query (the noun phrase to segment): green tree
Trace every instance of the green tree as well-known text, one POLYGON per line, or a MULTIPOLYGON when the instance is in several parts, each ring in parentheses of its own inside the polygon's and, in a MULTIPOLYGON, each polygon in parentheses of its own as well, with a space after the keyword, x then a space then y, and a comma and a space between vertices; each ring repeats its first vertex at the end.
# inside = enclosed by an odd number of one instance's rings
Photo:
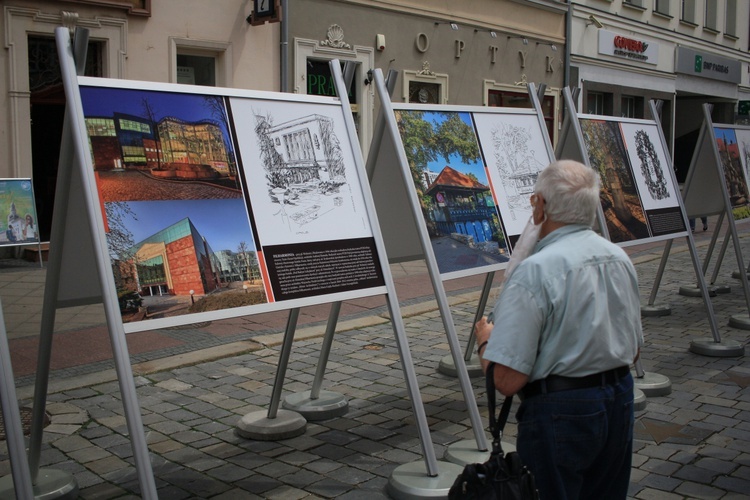
POLYGON ((414 183, 422 207, 429 232, 433 235, 437 234, 434 224, 429 216, 429 208, 426 202, 423 190, 422 175, 428 164, 441 158, 448 162, 453 154, 458 155, 464 163, 470 163, 479 159, 479 148, 473 128, 464 122, 456 112, 437 113, 444 119, 441 123, 425 120, 425 113, 420 111, 396 111, 399 131, 414 183))

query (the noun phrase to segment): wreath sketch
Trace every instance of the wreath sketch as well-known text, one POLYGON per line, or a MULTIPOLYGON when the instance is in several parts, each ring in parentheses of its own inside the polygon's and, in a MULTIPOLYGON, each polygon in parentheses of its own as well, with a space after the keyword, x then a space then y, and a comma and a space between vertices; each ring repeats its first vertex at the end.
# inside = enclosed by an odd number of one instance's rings
POLYGON ((636 151, 641 163, 641 172, 652 199, 659 200, 670 198, 670 194, 668 190, 665 176, 654 146, 648 134, 645 130, 639 130, 635 132, 636 151))

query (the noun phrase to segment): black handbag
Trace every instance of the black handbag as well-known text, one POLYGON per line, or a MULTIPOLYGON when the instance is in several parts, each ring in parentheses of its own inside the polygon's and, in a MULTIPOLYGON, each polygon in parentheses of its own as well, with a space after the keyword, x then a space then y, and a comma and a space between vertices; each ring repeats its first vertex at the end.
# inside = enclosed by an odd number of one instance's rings
POLYGON ((493 438, 491 456, 487 462, 466 465, 451 487, 448 496, 449 500, 490 499, 505 499, 538 500, 539 496, 532 473, 523 465, 517 452, 504 454, 501 443, 501 435, 508 418, 512 403, 512 396, 506 397, 496 421, 495 413, 496 403, 494 380, 494 362, 487 368, 486 379, 486 386, 488 402, 490 430, 493 438))

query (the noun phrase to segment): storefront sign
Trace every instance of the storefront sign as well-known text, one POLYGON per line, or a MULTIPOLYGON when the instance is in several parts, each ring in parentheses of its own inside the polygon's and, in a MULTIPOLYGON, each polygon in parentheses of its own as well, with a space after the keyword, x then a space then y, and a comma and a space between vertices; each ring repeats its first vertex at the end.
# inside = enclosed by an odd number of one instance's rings
POLYGON ((638 37, 627 35, 621 35, 610 31, 599 29, 598 50, 599 54, 625 58, 633 61, 655 65, 658 64, 658 43, 649 42, 638 37))
POLYGON ((704 52, 700 52, 686 47, 678 47, 676 54, 676 65, 675 72, 690 75, 733 83, 741 84, 741 66, 739 61, 704 52))

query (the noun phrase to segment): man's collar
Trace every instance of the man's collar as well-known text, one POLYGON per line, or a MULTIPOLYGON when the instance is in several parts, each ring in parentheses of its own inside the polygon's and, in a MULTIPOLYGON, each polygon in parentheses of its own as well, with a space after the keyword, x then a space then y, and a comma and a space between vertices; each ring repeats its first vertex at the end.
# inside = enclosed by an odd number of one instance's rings
POLYGON ((536 253, 545 247, 562 238, 570 234, 586 230, 590 230, 590 227, 582 224, 567 224, 554 230, 539 241, 536 245, 533 253, 536 253))

